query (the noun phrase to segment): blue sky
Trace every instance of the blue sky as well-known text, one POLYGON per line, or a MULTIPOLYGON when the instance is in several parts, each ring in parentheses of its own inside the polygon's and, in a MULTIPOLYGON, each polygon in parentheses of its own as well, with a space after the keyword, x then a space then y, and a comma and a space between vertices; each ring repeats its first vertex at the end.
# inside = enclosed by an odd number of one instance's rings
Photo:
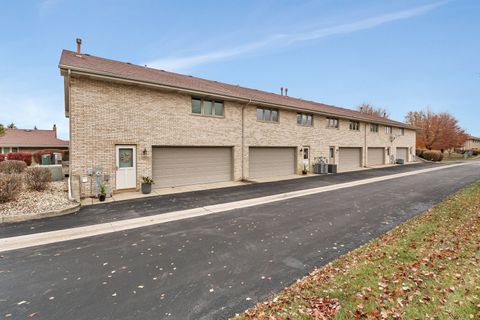
POLYGON ((83 51, 98 56, 156 67, 229 83, 275 92, 282 86, 289 88, 289 95, 344 107, 354 108, 364 102, 388 109, 393 119, 402 120, 408 111, 429 108, 436 112, 447 111, 458 117, 461 125, 473 135, 480 136, 480 0, 418 0, 388 1, 384 0, 262 1, 111 1, 25 0, 3 2, 0 13, 0 124, 14 122, 19 127, 49 128, 56 122, 61 137, 68 138, 68 122, 63 115, 63 83, 57 66, 62 48, 75 50, 75 37, 83 38, 83 51))

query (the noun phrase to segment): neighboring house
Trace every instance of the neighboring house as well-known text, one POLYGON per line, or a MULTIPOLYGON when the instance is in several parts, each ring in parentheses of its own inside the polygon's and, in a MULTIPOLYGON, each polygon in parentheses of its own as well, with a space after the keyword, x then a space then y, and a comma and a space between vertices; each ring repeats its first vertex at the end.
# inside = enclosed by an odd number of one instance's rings
POLYGON ((301 173, 305 163, 311 172, 315 159, 321 156, 338 165, 340 171, 387 164, 397 157, 411 162, 415 149, 415 128, 406 124, 355 111, 291 97, 247 88, 120 62, 64 50, 62 54, 59 67, 65 82, 65 114, 70 120, 70 173, 74 192, 80 191, 82 196, 92 195, 91 186, 95 184, 95 172, 107 178, 113 191, 139 189, 142 176, 152 176, 155 182, 154 187, 171 187, 194 184, 296 174, 301 173))
POLYGON ((480 139, 479 137, 469 136, 465 142, 463 148, 465 150, 480 149, 480 139))
POLYGON ((51 149, 68 150, 69 142, 57 138, 57 129, 55 124, 52 130, 25 129, 7 128, 4 134, 0 136, 0 154, 6 154, 12 152, 34 152, 45 149, 51 149))

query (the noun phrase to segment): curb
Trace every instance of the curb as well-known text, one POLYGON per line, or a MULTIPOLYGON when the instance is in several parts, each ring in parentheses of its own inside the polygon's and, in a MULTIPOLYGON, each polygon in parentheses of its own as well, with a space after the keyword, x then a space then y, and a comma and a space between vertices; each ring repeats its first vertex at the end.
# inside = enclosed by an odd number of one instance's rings
POLYGON ((17 215, 5 216, 0 218, 0 223, 13 223, 46 218, 60 216, 75 213, 79 211, 81 204, 79 203, 73 207, 52 211, 38 213, 30 215, 26 214, 22 215, 17 215))

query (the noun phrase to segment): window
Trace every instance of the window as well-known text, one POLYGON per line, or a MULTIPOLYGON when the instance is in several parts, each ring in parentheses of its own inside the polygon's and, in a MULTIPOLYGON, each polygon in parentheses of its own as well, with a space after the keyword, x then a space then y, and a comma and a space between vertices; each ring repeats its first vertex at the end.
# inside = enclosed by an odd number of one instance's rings
POLYGON ((308 126, 312 126, 312 124, 313 116, 309 114, 297 113, 297 124, 299 125, 308 126))
POLYGON ((338 128, 339 126, 339 120, 337 118, 333 118, 327 117, 326 119, 327 123, 327 127, 330 128, 338 128))
POLYGON ((224 103, 220 101, 216 101, 204 99, 196 98, 192 98, 192 113, 194 114, 198 114, 210 116, 223 116, 224 114, 224 103))
POLYGON ((404 136, 405 132, 404 128, 400 128, 400 135, 404 136))
POLYGON ((390 126, 385 126, 385 133, 390 134, 392 133, 392 127, 390 126))
POLYGON ((378 134, 379 128, 378 124, 370 124, 370 132, 377 132, 378 134))
POLYGON ((278 122, 278 118, 279 112, 277 109, 263 108, 257 108, 257 120, 262 121, 274 122, 278 122))
POLYGON ((350 121, 349 128, 351 130, 355 131, 359 131, 360 127, 360 123, 357 121, 350 121))
POLYGON ((329 147, 329 155, 330 159, 333 159, 335 154, 335 147, 329 147))
POLYGON ((18 152, 18 148, 14 147, 12 147, 11 150, 11 152, 18 152))

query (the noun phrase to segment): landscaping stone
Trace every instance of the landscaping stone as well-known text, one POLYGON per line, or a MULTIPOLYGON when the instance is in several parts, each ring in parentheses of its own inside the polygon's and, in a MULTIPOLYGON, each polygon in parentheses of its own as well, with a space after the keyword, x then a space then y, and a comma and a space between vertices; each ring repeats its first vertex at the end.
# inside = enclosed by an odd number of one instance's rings
POLYGON ((18 215, 36 215, 41 213, 67 209, 77 207, 79 203, 68 200, 68 190, 66 181, 59 181, 55 182, 51 182, 45 191, 34 191, 23 188, 16 200, 0 204, 0 218, 7 216, 18 215))

